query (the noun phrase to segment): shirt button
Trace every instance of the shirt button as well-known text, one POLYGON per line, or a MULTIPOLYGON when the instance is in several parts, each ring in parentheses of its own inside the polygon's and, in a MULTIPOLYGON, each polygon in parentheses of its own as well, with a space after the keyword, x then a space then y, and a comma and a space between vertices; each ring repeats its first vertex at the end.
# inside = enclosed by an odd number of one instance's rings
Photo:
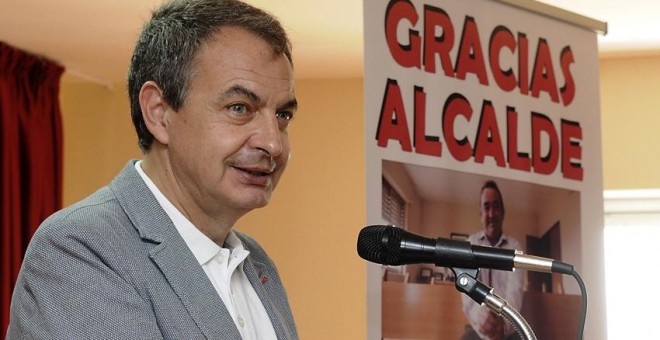
POLYGON ((245 327, 245 323, 243 318, 239 316, 238 321, 240 327, 243 328, 245 327))

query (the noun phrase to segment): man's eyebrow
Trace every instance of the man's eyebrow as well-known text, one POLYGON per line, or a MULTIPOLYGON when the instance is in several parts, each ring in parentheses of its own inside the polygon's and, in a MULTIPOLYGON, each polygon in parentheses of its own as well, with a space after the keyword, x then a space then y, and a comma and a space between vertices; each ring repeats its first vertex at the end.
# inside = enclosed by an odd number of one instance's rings
POLYGON ((287 110, 294 112, 297 110, 298 104, 297 100, 298 99, 294 98, 292 99, 283 105, 278 108, 278 111, 287 110))
MULTIPOLYGON (((243 86, 239 85, 234 85, 224 92, 223 96, 226 98, 233 96, 237 96, 246 97, 251 101, 256 103, 259 105, 263 105, 264 101, 260 96, 251 90, 243 86)), ((278 108, 278 110, 287 110, 296 111, 298 106, 297 98, 294 98, 289 101, 283 105, 278 108)))
POLYGON ((226 98, 235 96, 247 97, 251 101, 256 103, 260 105, 263 103, 263 99, 258 95, 256 93, 245 87, 240 85, 234 85, 224 92, 223 96, 226 98))

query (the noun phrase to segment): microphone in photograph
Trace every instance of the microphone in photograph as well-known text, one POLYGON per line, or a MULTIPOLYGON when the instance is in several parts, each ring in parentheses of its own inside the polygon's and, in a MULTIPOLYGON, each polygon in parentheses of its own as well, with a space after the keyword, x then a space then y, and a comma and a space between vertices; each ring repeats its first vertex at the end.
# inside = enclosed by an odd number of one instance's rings
POLYGON ((569 274, 573 273, 573 266, 556 260, 524 254, 515 250, 473 245, 466 241, 440 238, 435 239, 425 237, 408 232, 398 227, 381 225, 372 225, 362 229, 358 235, 357 249, 359 256, 368 261, 386 265, 399 265, 421 263, 432 263, 437 266, 455 268, 472 269, 485 268, 511 271, 515 268, 537 271, 569 274))

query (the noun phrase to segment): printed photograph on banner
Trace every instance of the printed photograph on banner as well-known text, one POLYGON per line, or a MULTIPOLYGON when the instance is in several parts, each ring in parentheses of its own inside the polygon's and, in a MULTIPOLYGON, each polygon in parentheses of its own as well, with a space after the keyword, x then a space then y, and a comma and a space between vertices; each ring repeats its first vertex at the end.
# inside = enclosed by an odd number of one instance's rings
MULTIPOLYGON (((443 238, 469 241, 473 244, 495 246, 488 241, 489 235, 495 234, 497 246, 519 250, 527 254, 571 262, 561 257, 579 258, 579 254, 570 254, 570 250, 580 241, 580 192, 544 186, 530 183, 392 161, 382 160, 382 218, 384 223, 402 228, 410 233, 430 238, 443 238)), ((472 319, 487 318, 488 311, 466 298, 454 287, 455 276, 451 268, 437 267, 431 263, 382 267, 383 336, 389 338, 404 338, 416 333, 417 337, 433 334, 438 338, 459 339, 472 319), (427 320, 432 314, 436 320, 427 320)), ((580 300, 579 291, 566 291, 562 275, 519 270, 512 272, 481 269, 478 278, 520 311, 539 338, 548 338, 555 333, 546 327, 562 320, 566 330, 563 334, 570 338, 576 336, 580 300)))

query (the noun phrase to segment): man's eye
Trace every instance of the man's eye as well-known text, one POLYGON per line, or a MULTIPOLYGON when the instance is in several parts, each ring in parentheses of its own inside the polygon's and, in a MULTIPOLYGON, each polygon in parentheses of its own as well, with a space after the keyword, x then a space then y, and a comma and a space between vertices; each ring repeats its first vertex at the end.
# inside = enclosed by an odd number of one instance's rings
POLYGON ((242 104, 233 104, 229 106, 229 109, 233 112, 237 113, 238 114, 244 114, 248 111, 246 105, 242 104))
POLYGON ((288 121, 292 119, 293 118, 293 114, 290 112, 286 112, 287 111, 283 112, 278 112, 276 115, 277 117, 288 121))

